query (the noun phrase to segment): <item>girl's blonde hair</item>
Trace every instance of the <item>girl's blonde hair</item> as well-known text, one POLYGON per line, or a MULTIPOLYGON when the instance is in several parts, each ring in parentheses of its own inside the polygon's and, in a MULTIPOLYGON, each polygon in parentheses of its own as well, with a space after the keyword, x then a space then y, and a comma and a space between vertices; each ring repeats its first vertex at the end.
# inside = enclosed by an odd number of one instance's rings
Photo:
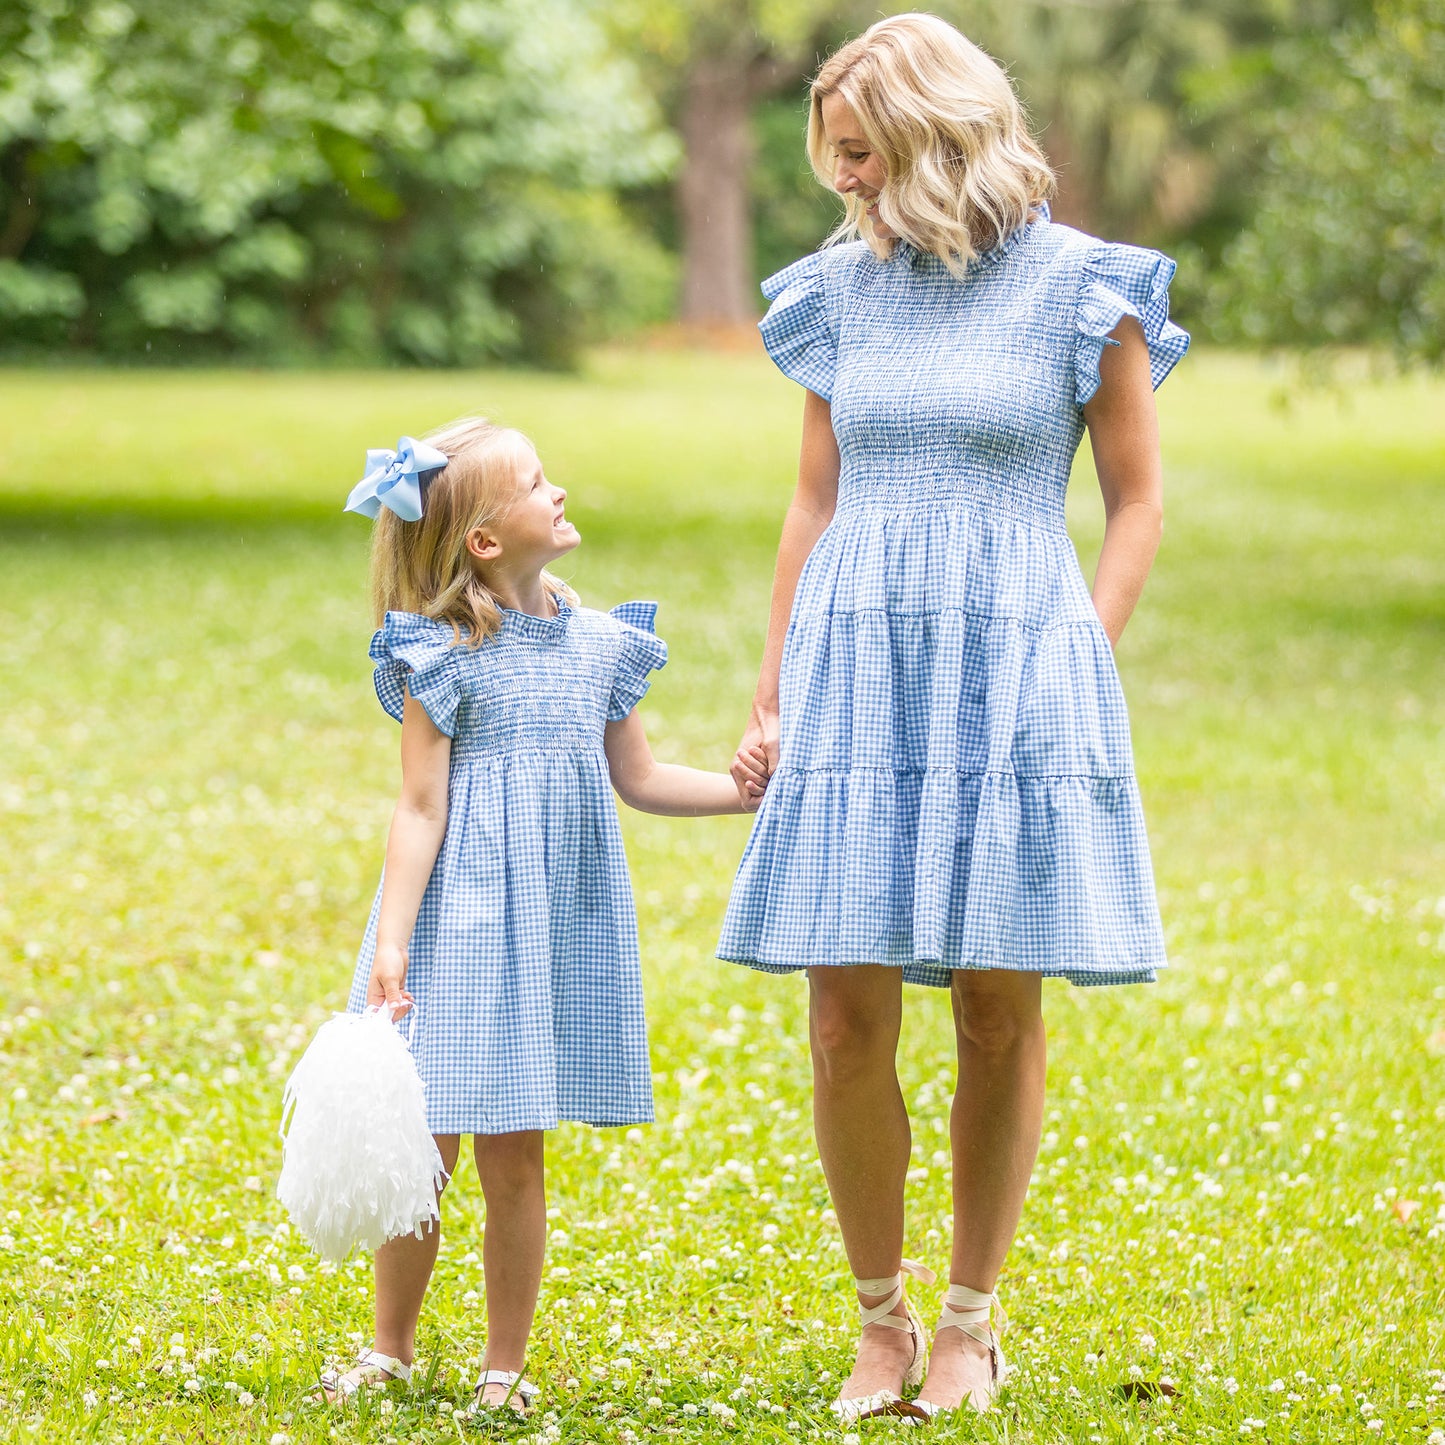
MULTIPOLYGON (((835 162, 823 126, 821 108, 824 98, 837 94, 856 114, 866 145, 883 163, 886 183, 879 196, 879 217, 897 234, 961 275, 975 255, 1000 243, 1026 223, 1035 207, 1055 191, 1054 172, 1029 131, 1026 115, 1003 69, 987 54, 939 17, 914 13, 882 19, 826 60, 812 83, 807 145, 815 176, 831 188, 835 162)), ((845 214, 827 244, 862 236, 881 260, 890 254, 890 243, 876 238, 864 223, 864 205, 856 194, 845 197, 845 214)))
MULTIPOLYGON (((524 434, 480 418, 463 418, 431 433, 423 439, 449 457, 446 467, 433 474, 424 489, 423 517, 408 523, 384 507, 375 521, 371 557, 371 590, 376 622, 380 626, 387 611, 408 611, 452 623, 457 641, 475 647, 501 630, 501 604, 485 582, 465 543, 469 533, 503 519, 515 499, 518 468, 533 449, 524 434)), ((575 594, 560 580, 543 571, 544 589, 551 598, 576 604, 575 594)))

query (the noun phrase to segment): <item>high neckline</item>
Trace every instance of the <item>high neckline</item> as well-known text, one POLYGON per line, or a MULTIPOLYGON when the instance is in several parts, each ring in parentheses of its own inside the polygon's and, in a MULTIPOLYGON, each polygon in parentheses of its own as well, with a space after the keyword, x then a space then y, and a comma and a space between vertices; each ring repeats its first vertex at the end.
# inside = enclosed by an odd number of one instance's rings
POLYGON ((552 600, 557 612, 551 617, 541 617, 530 613, 509 608, 501 608, 504 625, 514 633, 540 641, 558 642, 565 636, 569 620, 574 610, 562 597, 554 595, 552 600))
MULTIPOLYGON (((992 267, 1004 259, 1027 239, 1034 225, 1052 219, 1047 201, 1041 201, 1031 212, 1032 219, 1026 221, 993 247, 975 254, 967 264, 966 274, 970 276, 992 267)), ((892 259, 897 258, 913 269, 931 261, 942 267, 943 261, 931 252, 924 251, 900 236, 896 243, 892 259)))

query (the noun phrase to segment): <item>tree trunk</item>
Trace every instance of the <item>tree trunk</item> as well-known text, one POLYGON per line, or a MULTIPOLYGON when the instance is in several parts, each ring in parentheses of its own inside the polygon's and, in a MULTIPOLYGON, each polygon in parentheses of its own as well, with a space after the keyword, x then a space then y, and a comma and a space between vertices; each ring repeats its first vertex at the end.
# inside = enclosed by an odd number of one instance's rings
POLYGON ((1056 114, 1042 133, 1041 139, 1046 153, 1057 174, 1058 190, 1051 204, 1052 217, 1055 221, 1092 234, 1096 209, 1092 190, 1097 178, 1090 176, 1079 148, 1074 143, 1066 115, 1056 114))
POLYGON ((751 158, 749 58, 724 53, 697 58, 686 76, 680 123, 685 153, 677 187, 683 266, 681 318, 685 324, 729 326, 754 322, 761 308, 751 274, 751 239, 747 175, 751 158))

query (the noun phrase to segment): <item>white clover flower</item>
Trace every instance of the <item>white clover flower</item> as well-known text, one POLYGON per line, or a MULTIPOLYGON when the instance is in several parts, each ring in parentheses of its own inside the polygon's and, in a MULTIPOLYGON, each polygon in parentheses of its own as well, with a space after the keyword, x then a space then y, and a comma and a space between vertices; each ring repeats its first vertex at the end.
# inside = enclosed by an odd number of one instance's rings
POLYGON ((82 1397, 82 1403, 87 1410, 91 1410, 95 1409, 98 1403, 98 1397, 95 1391, 86 1391, 82 1397))
POLYGON ((1366 1430, 1372 1432, 1379 1432, 1383 1430, 1384 1426, 1384 1422, 1377 1418, 1368 1421, 1365 1426, 1366 1430))
POLYGON ((251 1392, 243 1390, 237 1395, 236 1399, 238 1404, 243 1407, 248 1407, 254 1404, 255 1398, 251 1392))
POLYGON ((1286 1387, 1283 1380, 1277 1378, 1271 1382, 1267 1388, 1270 1393, 1278 1394, 1284 1392, 1286 1387))

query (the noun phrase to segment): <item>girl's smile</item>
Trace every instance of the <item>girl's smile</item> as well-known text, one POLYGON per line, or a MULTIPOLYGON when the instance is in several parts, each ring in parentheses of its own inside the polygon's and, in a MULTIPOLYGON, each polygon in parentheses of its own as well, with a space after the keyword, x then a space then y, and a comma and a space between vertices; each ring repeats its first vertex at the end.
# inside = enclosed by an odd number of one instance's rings
POLYGON ((578 530, 565 514, 566 490, 548 482, 540 459, 528 448, 519 458, 515 498, 505 514, 487 529, 500 546, 500 554, 513 569, 528 565, 540 568, 578 546, 581 540, 578 530))

